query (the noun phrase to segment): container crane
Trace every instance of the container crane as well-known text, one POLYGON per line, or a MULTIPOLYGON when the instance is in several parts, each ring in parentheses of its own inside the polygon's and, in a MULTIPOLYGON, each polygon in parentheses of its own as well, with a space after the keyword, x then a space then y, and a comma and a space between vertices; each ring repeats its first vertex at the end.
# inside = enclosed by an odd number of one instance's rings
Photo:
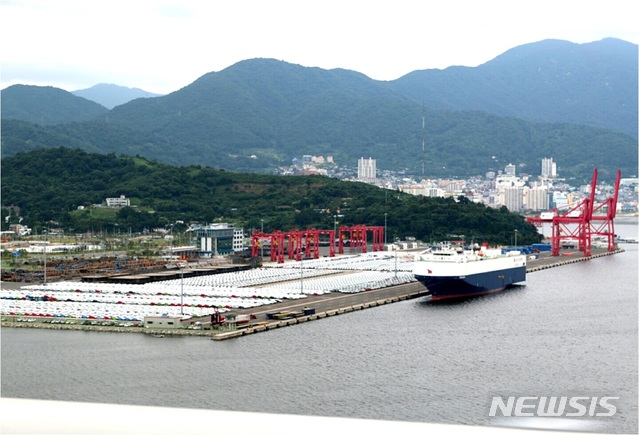
POLYGON ((595 196, 598 171, 595 167, 591 183, 589 196, 564 212, 560 214, 556 208, 553 212, 546 212, 534 217, 527 218, 528 222, 536 226, 540 226, 544 223, 550 223, 552 228, 551 252, 553 256, 558 256, 562 245, 562 241, 577 240, 579 250, 583 251, 586 258, 591 255, 592 239, 593 235, 608 237, 608 251, 614 251, 615 247, 614 242, 614 219, 616 215, 616 209, 621 175, 621 171, 617 170, 617 176, 612 197, 608 198, 600 204, 595 205, 595 196), (606 209, 605 214, 597 214, 604 209, 606 209))

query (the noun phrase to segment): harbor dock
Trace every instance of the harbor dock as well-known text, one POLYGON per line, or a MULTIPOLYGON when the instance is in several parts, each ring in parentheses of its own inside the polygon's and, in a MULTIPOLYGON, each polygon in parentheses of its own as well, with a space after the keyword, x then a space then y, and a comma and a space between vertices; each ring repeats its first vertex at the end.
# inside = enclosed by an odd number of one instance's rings
MULTIPOLYGON (((232 310, 235 316, 250 320, 221 327, 211 324, 211 316, 193 317, 189 328, 161 329, 144 328, 141 324, 136 327, 106 326, 102 324, 72 323, 45 323, 40 317, 27 320, 11 316, 2 316, 2 327, 22 327, 113 332, 135 332, 157 337, 178 336, 204 336, 216 341, 230 339, 303 323, 397 302, 429 296, 428 290, 417 281, 402 284, 354 293, 331 292, 326 294, 310 295, 301 299, 284 300, 275 304, 232 310)), ((593 249, 591 257, 584 257, 582 252, 577 250, 553 257, 548 253, 541 253, 538 258, 529 260, 527 264, 527 273, 531 273, 578 262, 595 260, 600 257, 622 253, 623 248, 610 252, 604 249, 593 249)))
MULTIPOLYGON (((256 315, 255 326, 224 332, 213 333, 211 339, 216 340, 223 340, 294 325, 324 318, 401 301, 429 296, 429 291, 419 283, 411 283, 397 286, 360 293, 344 295, 340 294, 332 294, 319 297, 313 301, 307 300, 278 304, 277 310, 281 312, 292 311, 304 307, 315 309, 313 314, 298 316, 292 316, 282 319, 269 319, 267 315, 273 311, 272 307, 263 311, 252 313, 256 315)), ((576 251, 570 255, 552 256, 547 253, 534 260, 529 261, 527 265, 527 273, 531 273, 578 262, 589 261, 601 257, 621 253, 624 249, 618 249, 612 253, 602 249, 593 251, 591 257, 584 257, 582 252, 576 251)))

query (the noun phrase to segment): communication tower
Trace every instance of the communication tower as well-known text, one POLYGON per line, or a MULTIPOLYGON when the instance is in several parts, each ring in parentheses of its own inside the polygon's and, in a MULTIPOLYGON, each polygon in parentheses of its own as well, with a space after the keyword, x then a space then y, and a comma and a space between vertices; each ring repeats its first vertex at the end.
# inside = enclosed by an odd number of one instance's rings
POLYGON ((422 104, 422 176, 424 176, 425 172, 425 113, 424 104, 422 104))

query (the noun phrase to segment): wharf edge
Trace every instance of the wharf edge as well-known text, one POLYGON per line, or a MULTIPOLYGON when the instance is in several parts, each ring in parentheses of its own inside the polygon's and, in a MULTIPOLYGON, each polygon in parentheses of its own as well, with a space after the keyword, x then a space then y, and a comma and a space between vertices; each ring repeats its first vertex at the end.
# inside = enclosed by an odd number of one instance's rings
MULTIPOLYGON (((327 317, 338 315, 373 307, 406 300, 413 299, 429 295, 429 292, 418 283, 400 285, 395 287, 400 287, 416 285, 420 286, 423 290, 415 289, 417 290, 407 293, 402 293, 396 296, 372 301, 319 312, 315 314, 290 319, 275 321, 249 328, 238 330, 219 333, 212 335, 211 339, 216 340, 222 340, 244 336, 279 328, 298 324, 327 317)), ((561 256, 553 257, 549 256, 543 257, 533 261, 534 266, 527 265, 526 273, 531 273, 551 268, 611 255, 625 252, 623 249, 619 248, 611 252, 606 251, 602 252, 594 253, 589 257, 583 257, 583 253, 579 252, 569 256, 561 256)), ((361 295, 365 293, 358 293, 354 295, 361 295)))
MULTIPOLYGON (((142 333, 152 336, 204 336, 216 341, 225 340, 267 331, 352 312, 430 295, 428 290, 419 283, 414 282, 401 285, 352 294, 332 294, 313 297, 313 300, 298 300, 279 303, 277 307, 269 306, 260 311, 252 309, 236 310, 241 313, 247 313, 256 314, 257 320, 262 320, 257 324, 247 328, 228 331, 220 331, 212 329, 163 329, 131 328, 70 324, 27 323, 11 321, 3 321, 1 327, 17 327, 46 329, 136 333, 142 333), (287 319, 265 321, 267 311, 286 311, 300 306, 316 308, 316 313, 287 319)), ((621 247, 612 252, 606 251, 594 252, 590 257, 584 257, 582 252, 577 251, 568 256, 544 256, 532 261, 532 265, 528 263, 526 272, 530 273, 625 252, 621 247)))

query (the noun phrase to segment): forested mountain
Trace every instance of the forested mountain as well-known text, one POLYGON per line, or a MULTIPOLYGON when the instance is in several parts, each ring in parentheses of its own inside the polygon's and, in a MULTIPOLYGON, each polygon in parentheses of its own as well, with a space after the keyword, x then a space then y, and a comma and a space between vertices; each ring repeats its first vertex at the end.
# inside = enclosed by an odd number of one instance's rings
POLYGON ((39 125, 52 125, 78 121, 88 121, 107 113, 108 109, 92 101, 76 96, 71 93, 58 88, 23 85, 13 85, 1 91, 1 120, 16 120, 27 121, 39 125))
POLYGON ((340 225, 364 224, 383 226, 386 213, 389 238, 412 236, 425 240, 450 239, 451 234, 464 234, 470 240, 508 244, 516 228, 523 244, 538 241, 540 237, 535 227, 526 223, 523 217, 510 213, 505 208, 491 209, 463 198, 458 202, 452 199, 419 197, 386 190, 363 183, 341 181, 333 178, 317 176, 298 177, 232 173, 200 166, 176 167, 149 161, 141 158, 117 157, 112 154, 98 154, 62 148, 21 153, 2 159, 2 230, 7 226, 8 206, 18 207, 25 223, 39 229, 43 225, 58 226, 70 231, 139 231, 167 225, 178 220, 189 222, 231 222, 248 230, 260 228, 263 218, 265 231, 311 228, 333 229, 335 213, 340 214, 340 225), (117 197, 124 194, 131 199, 132 206, 114 210, 91 208, 92 204, 104 203, 106 197, 117 197), (86 206, 85 210, 78 210, 78 206, 86 206))
POLYGON ((181 165, 199 164, 236 171, 269 173, 303 155, 332 155, 338 164, 355 167, 358 157, 371 157, 377 160, 377 167, 425 177, 463 177, 502 169, 507 163, 515 163, 522 171, 538 176, 542 157, 554 157, 562 177, 589 180, 594 166, 599 168, 602 179, 611 178, 619 167, 628 177, 637 173, 637 46, 617 40, 607 40, 581 45, 558 41, 545 41, 516 48, 477 68, 416 72, 393 82, 378 82, 354 71, 308 68, 270 59, 255 59, 240 62, 222 71, 206 74, 192 84, 163 97, 133 100, 89 121, 55 126, 32 126, 5 120, 3 108, 3 156, 38 147, 77 146, 85 150, 142 156, 163 162, 181 165), (514 116, 563 122, 559 123, 525 121, 514 116), (608 124, 608 128, 589 127, 584 124, 608 124), (426 152, 422 155, 422 138, 425 137, 426 152), (554 74, 547 73, 550 64, 555 66, 554 74), (450 111, 479 107, 483 110, 450 111), (445 106, 446 111, 430 106, 445 106), (634 59, 634 68, 627 59, 634 59))
MULTIPOLYGON (((414 106, 412 112, 405 105, 381 106, 376 113, 370 112, 371 129, 351 117, 344 117, 329 124, 334 130, 327 128, 306 139, 285 121, 261 124, 264 130, 252 132, 242 127, 255 119, 249 117, 242 122, 230 123, 228 118, 218 119, 215 112, 204 122, 197 121, 208 116, 200 111, 175 115, 173 119, 146 129, 135 129, 135 123, 96 121, 50 126, 42 126, 16 121, 2 121, 2 147, 4 157, 20 151, 48 147, 72 146, 89 151, 141 156, 176 165, 199 164, 241 172, 272 172, 275 167, 289 164, 291 159, 305 154, 332 155, 339 164, 356 167, 358 157, 374 157, 380 169, 404 170, 408 174, 420 175, 422 157, 421 146, 421 130, 414 124, 421 120, 421 107, 414 106), (211 124, 222 124, 212 129, 211 124), (396 122, 384 124, 389 119, 396 122)), ((465 177, 501 170, 509 163, 517 164, 520 171, 539 176, 541 159, 550 156, 558 162, 559 173, 565 178, 576 178, 577 183, 586 182, 591 178, 593 167, 598 167, 601 179, 613 180, 617 169, 630 176, 637 173, 637 148, 635 138, 612 131, 569 124, 536 124, 513 118, 504 118, 481 112, 460 112, 453 115, 446 112, 426 110, 430 124, 426 134, 425 177, 465 177)), ((243 118, 242 112, 237 112, 234 121, 243 118)), ((146 103, 142 99, 135 104, 146 103)))
POLYGON ((100 121, 64 124, 53 126, 40 126, 22 121, 2 121, 2 148, 3 156, 9 156, 21 151, 30 151, 43 148, 67 147, 76 148, 91 152, 112 153, 123 154, 132 156, 141 155, 154 155, 156 159, 162 160, 163 155, 170 158, 172 153, 166 141, 153 134, 142 133, 137 130, 122 126, 100 121))
POLYGON ((557 40, 547 40, 514 48, 506 52, 489 62, 474 68, 456 66, 441 70, 427 70, 415 71, 397 80, 388 82, 388 87, 397 93, 433 108, 449 110, 480 110, 503 116, 512 116, 533 121, 581 124, 611 129, 637 137, 638 51, 637 45, 617 39, 609 38, 597 42, 580 44, 557 40))
POLYGON ((109 109, 110 109, 138 98, 148 98, 160 96, 161 95, 148 92, 138 88, 130 88, 113 84, 101 83, 86 89, 72 91, 72 94, 95 102, 109 109))

